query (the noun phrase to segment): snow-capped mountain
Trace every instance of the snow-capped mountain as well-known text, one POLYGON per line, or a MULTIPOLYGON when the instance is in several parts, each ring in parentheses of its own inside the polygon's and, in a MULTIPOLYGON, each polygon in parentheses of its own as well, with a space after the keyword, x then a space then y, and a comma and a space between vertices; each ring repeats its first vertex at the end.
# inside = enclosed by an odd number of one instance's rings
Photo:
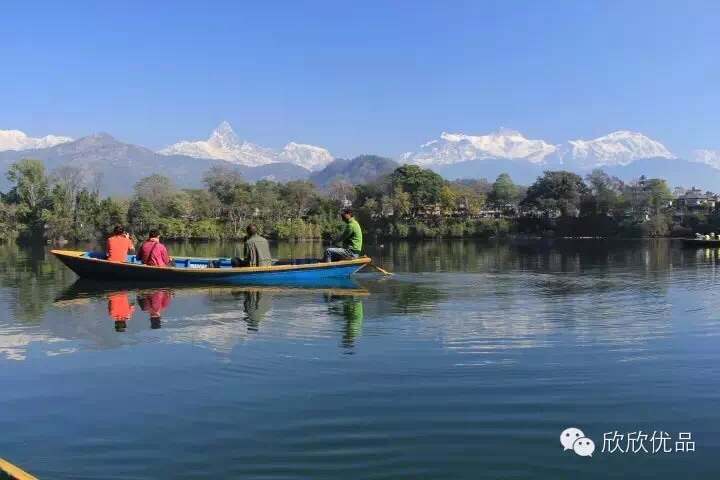
POLYGON ((502 129, 497 132, 482 136, 442 133, 440 139, 423 144, 418 152, 408 152, 401 156, 401 161, 428 167, 437 167, 475 160, 502 159, 524 160, 536 165, 553 165, 584 169, 613 165, 626 165, 639 159, 656 158, 675 159, 674 155, 663 145, 639 133, 620 131, 588 141, 580 140, 569 141, 558 145, 553 145, 541 140, 529 140, 517 131, 502 129))
POLYGON ((714 150, 693 150, 690 160, 693 162, 702 163, 711 166, 717 169, 720 169, 720 151, 714 150))
POLYGON ((334 160, 329 151, 320 147, 289 142, 280 153, 272 149, 256 145, 240 139, 232 129, 229 123, 224 121, 214 130, 207 141, 183 141, 169 146, 157 152, 164 155, 183 155, 198 158, 220 159, 246 166, 258 166, 281 162, 291 163, 310 170, 319 170, 334 160))
POLYGON ((498 131, 487 135, 477 136, 442 132, 440 139, 428 142, 421 146, 419 152, 407 152, 400 157, 402 162, 416 164, 422 166, 435 166, 452 164, 472 160, 495 158, 524 159, 534 163, 543 163, 545 158, 555 153, 556 147, 541 140, 529 140, 518 132, 503 128, 498 131))
POLYGON ((619 131, 588 141, 579 140, 569 141, 559 146, 557 152, 559 163, 565 166, 580 168, 591 168, 614 165, 627 165, 637 160, 651 158, 660 158, 671 159, 676 158, 664 145, 647 137, 640 133, 625 131, 619 131))
POLYGON ((330 152, 324 148, 311 145, 301 144, 290 142, 284 147, 282 152, 278 156, 278 161, 292 163, 312 171, 320 170, 332 162, 334 159, 330 152))
POLYGON ((72 141, 71 137, 49 135, 44 137, 30 137, 23 132, 18 130, 0 130, 0 151, 19 151, 23 150, 47 148, 63 143, 72 141))

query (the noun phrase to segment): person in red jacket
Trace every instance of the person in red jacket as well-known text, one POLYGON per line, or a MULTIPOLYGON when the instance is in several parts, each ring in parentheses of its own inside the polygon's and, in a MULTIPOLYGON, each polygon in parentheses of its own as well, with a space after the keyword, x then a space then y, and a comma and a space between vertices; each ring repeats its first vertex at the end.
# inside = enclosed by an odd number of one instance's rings
POLYGON ((112 235, 107 239, 107 260, 114 262, 126 262, 128 253, 135 250, 129 235, 121 224, 115 226, 115 227, 112 235))
POLYGON ((146 240, 138 250, 137 258, 144 264, 150 266, 167 267, 172 261, 166 247, 160 243, 160 234, 158 230, 154 229, 150 231, 148 240, 146 240))

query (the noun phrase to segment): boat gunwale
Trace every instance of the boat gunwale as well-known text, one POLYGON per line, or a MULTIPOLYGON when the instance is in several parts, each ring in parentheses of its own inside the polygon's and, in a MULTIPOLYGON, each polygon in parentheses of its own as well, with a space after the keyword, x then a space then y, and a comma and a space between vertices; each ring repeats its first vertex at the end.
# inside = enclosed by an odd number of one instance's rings
MULTIPOLYGON (((59 259, 66 258, 106 265, 111 264, 120 268, 134 268, 147 270, 179 272, 190 275, 224 275, 242 273, 265 273, 328 268, 333 268, 356 265, 361 268, 370 263, 371 257, 360 257, 356 259, 331 262, 321 262, 308 264, 292 265, 280 265, 249 267, 211 268, 199 268, 177 267, 168 266, 164 267, 130 263, 124 262, 111 262, 107 260, 86 257, 82 256, 89 252, 53 249, 49 252, 59 259)), ((197 257, 173 257, 180 259, 191 259, 197 257)))

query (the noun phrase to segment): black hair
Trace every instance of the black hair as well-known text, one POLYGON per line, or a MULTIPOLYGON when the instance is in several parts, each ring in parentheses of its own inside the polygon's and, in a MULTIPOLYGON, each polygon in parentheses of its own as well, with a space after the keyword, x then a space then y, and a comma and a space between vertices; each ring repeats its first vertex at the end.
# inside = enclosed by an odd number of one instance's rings
POLYGON ((160 236, 160 231, 157 229, 151 229, 149 233, 149 238, 155 238, 160 236))
POLYGON ((246 231, 249 237, 257 234, 257 226, 254 224, 249 224, 246 229, 246 231))
POLYGON ((347 214, 351 216, 353 216, 353 212, 351 208, 347 207, 342 209, 342 214, 347 214))
POLYGON ((114 228, 113 232, 115 236, 116 235, 120 235, 125 233, 125 230, 123 225, 121 224, 117 224, 114 228))

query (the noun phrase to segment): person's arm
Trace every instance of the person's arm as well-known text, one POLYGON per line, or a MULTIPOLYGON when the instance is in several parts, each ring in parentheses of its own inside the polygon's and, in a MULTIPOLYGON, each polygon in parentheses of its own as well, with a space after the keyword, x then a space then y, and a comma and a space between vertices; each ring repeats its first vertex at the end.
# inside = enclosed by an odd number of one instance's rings
POLYGON ((170 264, 172 260, 170 257, 166 247, 164 246, 166 245, 161 245, 162 247, 162 251, 161 251, 163 262, 167 265, 169 265, 170 264))
POLYGON ((128 241, 128 253, 136 251, 135 250, 135 248, 131 239, 129 235, 127 234, 126 233, 126 237, 128 241))
POLYGON ((341 246, 352 234, 352 230, 349 224, 346 223, 345 227, 343 231, 333 242, 334 245, 341 246))

